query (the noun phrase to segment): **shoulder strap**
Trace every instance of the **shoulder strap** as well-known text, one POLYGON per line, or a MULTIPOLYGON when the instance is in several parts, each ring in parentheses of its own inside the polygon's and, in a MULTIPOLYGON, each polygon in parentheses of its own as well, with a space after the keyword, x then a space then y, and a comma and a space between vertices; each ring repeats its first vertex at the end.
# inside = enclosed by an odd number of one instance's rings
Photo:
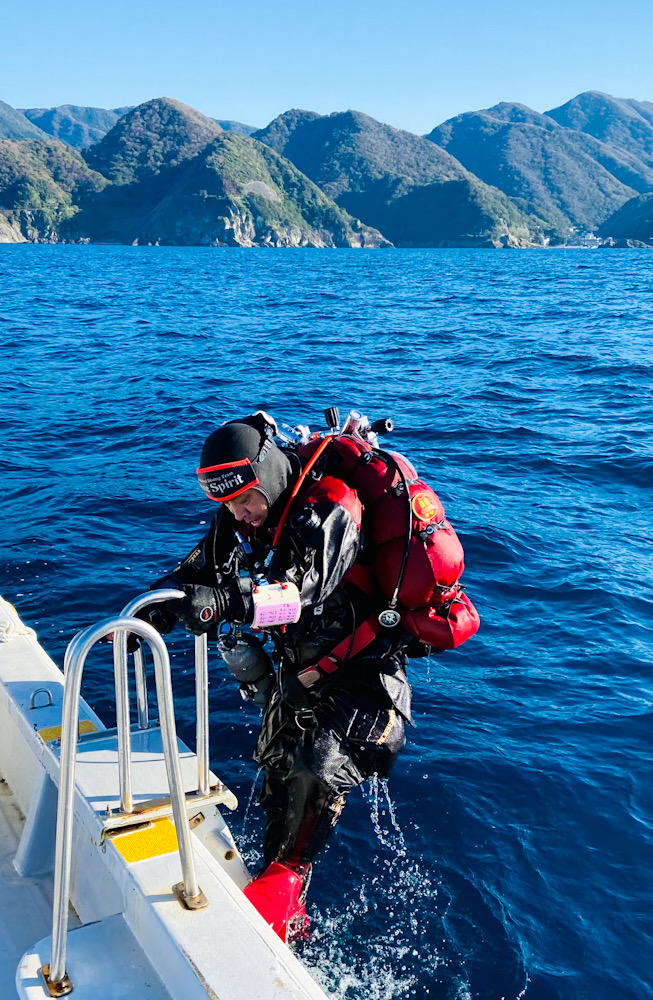
POLYGON ((329 436, 322 440, 304 468, 291 493, 290 497, 282 514, 273 539, 272 545, 272 549, 276 549, 289 511, 297 495, 301 489, 308 475, 320 456, 333 439, 329 436))

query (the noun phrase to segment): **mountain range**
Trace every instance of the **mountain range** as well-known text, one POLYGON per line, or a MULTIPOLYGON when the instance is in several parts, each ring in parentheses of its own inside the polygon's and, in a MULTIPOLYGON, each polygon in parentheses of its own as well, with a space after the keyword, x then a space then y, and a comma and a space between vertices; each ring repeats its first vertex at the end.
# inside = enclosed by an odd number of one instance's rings
POLYGON ((398 246, 476 245, 481 242, 530 240, 540 221, 521 211, 509 197, 475 177, 458 160, 425 138, 384 125, 359 112, 348 112, 320 117, 311 112, 291 111, 274 120, 267 128, 254 133, 254 137, 289 159, 343 209, 374 226, 398 246))
POLYGON ((484 111, 461 115, 434 129, 427 138, 445 149, 485 182, 496 186, 537 213, 557 235, 563 236, 570 224, 592 230, 628 199, 653 188, 653 169, 631 152, 609 144, 581 130, 560 124, 551 114, 539 114, 520 104, 503 103, 484 111))
POLYGON ((543 115, 518 103, 503 102, 491 108, 458 115, 421 137, 379 122, 357 110, 324 115, 296 109, 283 113, 262 130, 235 121, 214 119, 171 98, 158 98, 135 107, 104 109, 68 105, 47 109, 15 109, 0 101, 0 242, 65 241, 245 246, 454 247, 526 247, 575 243, 585 231, 594 231, 605 246, 653 246, 653 104, 588 91, 543 115))

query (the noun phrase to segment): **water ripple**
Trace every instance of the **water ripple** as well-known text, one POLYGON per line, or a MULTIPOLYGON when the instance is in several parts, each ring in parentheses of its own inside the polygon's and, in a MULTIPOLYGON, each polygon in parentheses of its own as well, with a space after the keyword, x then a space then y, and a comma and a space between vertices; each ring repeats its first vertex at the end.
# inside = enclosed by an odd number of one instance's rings
MULTIPOLYGON (((409 664, 417 725, 391 779, 388 799, 353 794, 331 846, 317 865, 311 896, 314 934, 301 953, 330 996, 343 1000, 411 998, 565 1000, 651 999, 653 824, 650 789, 653 703, 649 666, 653 660, 653 413, 652 402, 653 255, 450 251, 336 252, 1 245, 0 343, 11 375, 3 381, 0 590, 35 628, 58 662, 76 630, 118 608, 189 551, 211 517, 193 476, 203 439, 221 421, 262 407, 290 423, 321 424, 323 407, 336 404, 395 419, 392 448, 407 452, 441 496, 466 548, 466 584, 483 617, 480 634, 459 650, 409 664)), ((239 832, 256 770, 250 760, 259 719, 211 656, 212 762, 243 801, 232 827, 254 864, 260 857, 261 809, 252 803, 246 830, 239 832)), ((181 737, 194 740, 192 650, 186 635, 173 633, 171 649, 181 737)), ((114 711, 110 652, 94 650, 85 679, 85 695, 110 724, 114 711)))

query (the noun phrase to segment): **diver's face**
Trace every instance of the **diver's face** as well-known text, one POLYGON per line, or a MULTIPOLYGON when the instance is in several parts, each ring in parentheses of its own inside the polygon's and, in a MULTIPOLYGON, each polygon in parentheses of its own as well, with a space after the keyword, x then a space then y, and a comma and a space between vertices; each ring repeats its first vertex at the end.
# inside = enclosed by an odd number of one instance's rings
POLYGON ((224 503, 237 521, 247 524, 254 528, 258 528, 264 524, 268 515, 268 505, 264 496, 256 488, 251 488, 224 503))

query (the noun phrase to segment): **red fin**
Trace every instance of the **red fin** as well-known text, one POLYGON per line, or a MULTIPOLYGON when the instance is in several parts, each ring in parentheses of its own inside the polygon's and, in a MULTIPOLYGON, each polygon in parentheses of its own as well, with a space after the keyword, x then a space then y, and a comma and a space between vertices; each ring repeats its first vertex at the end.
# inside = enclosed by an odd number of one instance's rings
POLYGON ((294 921, 302 923, 306 917, 304 905, 300 900, 303 884, 301 875, 279 862, 274 862, 243 890, 246 896, 265 920, 285 943, 287 941, 289 924, 294 921))

